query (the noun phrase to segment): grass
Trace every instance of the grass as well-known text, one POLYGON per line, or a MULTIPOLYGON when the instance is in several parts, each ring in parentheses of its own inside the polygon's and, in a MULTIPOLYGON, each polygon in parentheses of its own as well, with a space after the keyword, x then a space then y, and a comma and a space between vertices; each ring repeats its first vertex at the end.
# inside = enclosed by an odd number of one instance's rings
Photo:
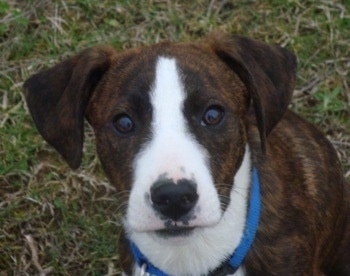
POLYGON ((296 53, 299 59, 298 80, 291 108, 319 126, 336 147, 343 164, 345 176, 350 177, 350 0, 344 0, 288 0, 250 1, 246 0, 228 1, 213 0, 209 1, 116 0, 58 0, 54 1, 38 0, 0 0, 0 207, 0 275, 118 275, 117 256, 117 240, 119 233, 119 213, 117 195, 104 177, 95 154, 92 131, 87 129, 83 166, 78 171, 71 171, 52 149, 41 138, 34 127, 23 100, 21 89, 23 81, 32 74, 43 68, 47 68, 63 58, 95 44, 111 44, 121 50, 153 43, 166 39, 177 41, 197 40, 211 31, 219 28, 227 32, 238 33, 268 42, 283 45, 296 53))

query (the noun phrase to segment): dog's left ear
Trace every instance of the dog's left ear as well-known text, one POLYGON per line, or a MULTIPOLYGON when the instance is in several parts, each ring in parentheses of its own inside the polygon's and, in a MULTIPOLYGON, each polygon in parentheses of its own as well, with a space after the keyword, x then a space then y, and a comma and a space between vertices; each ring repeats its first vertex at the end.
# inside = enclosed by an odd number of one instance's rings
POLYGON ((86 50, 75 56, 69 58, 48 69, 38 73, 26 80, 23 86, 26 101, 34 122, 39 132, 47 142, 59 152, 73 169, 78 168, 81 162, 84 134, 84 120, 85 110, 91 95, 110 66, 112 58, 116 53, 112 48, 104 46, 97 46, 86 50))
POLYGON ((266 137, 271 131, 281 118, 287 109, 290 102, 293 91, 296 74, 296 70, 297 64, 295 55, 283 48, 278 46, 273 46, 240 36, 230 36, 220 33, 215 33, 210 36, 208 40, 211 48, 240 78, 245 85, 252 100, 253 104, 253 108, 260 136, 262 150, 265 150, 266 137))

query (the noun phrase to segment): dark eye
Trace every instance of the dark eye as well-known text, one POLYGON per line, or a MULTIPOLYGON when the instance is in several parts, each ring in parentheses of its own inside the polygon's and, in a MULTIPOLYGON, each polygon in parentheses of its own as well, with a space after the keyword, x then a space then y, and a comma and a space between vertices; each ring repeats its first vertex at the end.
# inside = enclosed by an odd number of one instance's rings
POLYGON ((219 124, 222 120, 224 116, 224 112, 223 108, 219 106, 214 105, 207 108, 202 118, 201 125, 204 126, 213 126, 219 124))
POLYGON ((130 117, 126 114, 120 114, 116 116, 115 116, 112 122, 114 127, 116 131, 122 134, 127 134, 133 131, 135 126, 134 127, 134 123, 130 117))

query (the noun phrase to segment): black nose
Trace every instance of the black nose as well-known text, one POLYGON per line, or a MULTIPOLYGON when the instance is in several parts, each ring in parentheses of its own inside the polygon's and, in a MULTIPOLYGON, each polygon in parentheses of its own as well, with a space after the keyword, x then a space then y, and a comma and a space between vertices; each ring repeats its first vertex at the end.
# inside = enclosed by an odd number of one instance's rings
POLYGON ((198 199, 198 195, 196 191, 196 185, 193 181, 185 179, 178 180, 176 184, 171 179, 163 179, 155 182, 151 188, 151 199, 153 204, 153 208, 159 212, 166 217, 174 220, 178 220, 182 217, 189 213, 195 205, 198 199))

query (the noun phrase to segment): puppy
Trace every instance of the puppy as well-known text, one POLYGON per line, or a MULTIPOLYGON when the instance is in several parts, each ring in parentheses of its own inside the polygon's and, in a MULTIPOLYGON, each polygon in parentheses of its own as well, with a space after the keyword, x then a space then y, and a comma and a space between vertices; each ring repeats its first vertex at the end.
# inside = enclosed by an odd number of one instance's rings
POLYGON ((117 191, 128 191, 127 206, 123 221, 125 235, 119 241, 120 266, 126 275, 350 275, 350 230, 349 187, 345 180, 335 151, 330 143, 320 131, 288 109, 294 86, 296 70, 296 60, 294 55, 281 47, 269 45, 239 36, 216 33, 197 43, 177 43, 165 42, 119 53, 110 47, 98 46, 89 49, 29 78, 24 84, 25 97, 35 124, 43 138, 58 151, 74 170, 81 164, 85 117, 94 130, 98 155, 107 176, 117 191))

